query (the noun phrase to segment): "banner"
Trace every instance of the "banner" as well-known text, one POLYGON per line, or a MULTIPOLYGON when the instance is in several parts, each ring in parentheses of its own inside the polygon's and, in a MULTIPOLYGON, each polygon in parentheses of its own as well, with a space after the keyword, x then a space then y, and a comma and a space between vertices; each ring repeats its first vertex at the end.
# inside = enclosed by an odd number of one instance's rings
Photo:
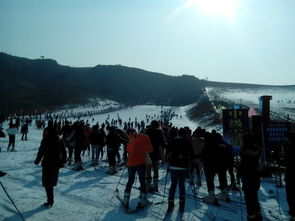
POLYGON ((287 142, 287 136, 289 129, 289 123, 285 122, 271 122, 266 125, 265 135, 266 147, 267 149, 271 149, 278 148, 283 144, 286 144, 287 142))
POLYGON ((248 114, 248 109, 225 109, 222 111, 223 117, 223 137, 226 142, 232 145, 235 151, 235 152, 239 152, 240 147, 242 144, 242 138, 246 131, 247 132, 249 127, 248 114))

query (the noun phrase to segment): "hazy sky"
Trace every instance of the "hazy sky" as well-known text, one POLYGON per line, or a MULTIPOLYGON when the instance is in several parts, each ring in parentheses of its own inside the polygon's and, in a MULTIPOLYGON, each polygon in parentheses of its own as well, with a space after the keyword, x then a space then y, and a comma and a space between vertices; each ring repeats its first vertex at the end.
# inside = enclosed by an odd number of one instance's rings
POLYGON ((188 74, 214 81, 252 83, 280 85, 284 84, 295 85, 295 0, 103 0, 0 0, 0 50, 13 55, 30 58, 37 58, 41 56, 54 59, 60 64, 78 67, 93 66, 100 64, 120 64, 172 75, 188 74))

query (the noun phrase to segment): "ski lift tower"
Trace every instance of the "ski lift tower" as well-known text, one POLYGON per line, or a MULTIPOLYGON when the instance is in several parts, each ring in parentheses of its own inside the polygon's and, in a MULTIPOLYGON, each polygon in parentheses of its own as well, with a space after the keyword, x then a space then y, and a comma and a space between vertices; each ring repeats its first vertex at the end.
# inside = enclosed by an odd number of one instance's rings
POLYGON ((261 128, 262 143, 260 163, 261 163, 262 168, 264 168, 267 166, 266 163, 266 153, 265 134, 266 134, 265 132, 267 125, 270 121, 270 100, 272 100, 272 96, 265 95, 260 97, 259 98, 259 112, 260 112, 262 117, 261 128))
POLYGON ((269 122, 270 120, 270 100, 272 100, 272 96, 266 95, 259 97, 259 112, 261 113, 263 122, 264 124, 269 122))

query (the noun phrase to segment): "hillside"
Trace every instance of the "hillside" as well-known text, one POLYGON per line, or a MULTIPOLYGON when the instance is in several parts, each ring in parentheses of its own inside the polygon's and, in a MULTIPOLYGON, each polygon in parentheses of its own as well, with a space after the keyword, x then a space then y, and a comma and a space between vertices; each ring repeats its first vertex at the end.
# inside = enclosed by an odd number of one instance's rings
POLYGON ((231 108, 235 104, 241 104, 248 107, 251 106, 257 107, 258 103, 258 98, 263 95, 274 95, 272 103, 277 107, 273 109, 276 113, 277 117, 281 113, 287 113, 291 118, 295 118, 294 104, 295 98, 295 85, 279 86, 205 81, 189 75, 176 76, 172 76, 119 65, 98 65, 94 67, 75 68, 58 64, 55 60, 47 59, 29 59, 12 56, 4 53, 0 53, 0 101, 1 109, 0 114, 8 115, 12 113, 23 114, 35 112, 42 112, 55 109, 68 104, 77 104, 88 103, 91 98, 96 98, 109 99, 124 104, 148 104, 182 106, 192 104, 190 109, 187 112, 190 119, 195 120, 209 121, 214 125, 220 123, 218 109, 223 108, 231 108), (211 114, 211 118, 206 120, 201 117, 209 111, 211 114))
POLYGON ((4 53, 0 53, 0 104, 3 108, 2 111, 7 114, 10 113, 31 112, 36 110, 39 112, 56 108, 65 104, 87 102, 89 98, 97 97, 109 99, 122 103, 133 104, 143 104, 150 103, 162 105, 172 105, 177 106, 189 104, 195 102, 203 87, 203 82, 192 76, 185 75, 174 77, 163 74, 151 72, 140 69, 127 67, 119 65, 98 65, 94 67, 76 68, 60 65, 55 60, 47 59, 29 59, 12 56, 4 53))

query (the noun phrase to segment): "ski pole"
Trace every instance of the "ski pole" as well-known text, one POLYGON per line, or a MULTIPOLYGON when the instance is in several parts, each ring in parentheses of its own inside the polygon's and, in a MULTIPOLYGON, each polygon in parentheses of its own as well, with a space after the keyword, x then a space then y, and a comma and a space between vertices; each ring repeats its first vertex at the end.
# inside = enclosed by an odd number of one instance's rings
POLYGON ((137 187, 137 177, 138 175, 136 173, 135 177, 134 186, 137 187))
MULTIPOLYGON (((278 171, 275 171, 275 176, 276 190, 276 195, 279 209, 279 213, 281 216, 281 208, 279 195, 278 188, 277 172, 278 171)), ((275 162, 273 162, 274 166, 275 168, 275 162)))
MULTIPOLYGON (((166 175, 165 180, 164 188, 163 197, 163 201, 162 202, 166 201, 165 200, 166 187, 167 183, 168 176, 169 170, 169 165, 167 165, 166 175)), ((163 205, 162 205, 159 210, 157 217, 154 219, 157 220, 159 218, 163 208, 163 205)))
POLYGON ((193 192, 194 197, 196 204, 196 208, 197 206, 197 202, 196 191, 196 187, 194 182, 195 180, 195 171, 193 167, 191 169, 191 176, 192 178, 191 185, 193 192))
POLYGON ((243 210, 242 197, 242 192, 243 191, 239 190, 240 198, 240 202, 241 202, 240 206, 241 212, 241 221, 243 221, 243 210))
POLYGON ((7 196, 8 197, 15 208, 20 216, 21 216, 22 220, 25 221, 25 219, 22 214, 19 210, 10 196, 3 185, 1 181, 0 182, 0 183, 3 189, 7 196))
POLYGON ((167 166, 167 170, 165 180, 164 188, 163 199, 163 203, 165 199, 165 195, 167 182, 169 170, 169 166, 167 166))
POLYGON ((115 189, 112 199, 114 198, 117 191, 118 191, 118 187, 121 182, 121 180, 127 167, 128 166, 125 166, 120 177, 115 189))

